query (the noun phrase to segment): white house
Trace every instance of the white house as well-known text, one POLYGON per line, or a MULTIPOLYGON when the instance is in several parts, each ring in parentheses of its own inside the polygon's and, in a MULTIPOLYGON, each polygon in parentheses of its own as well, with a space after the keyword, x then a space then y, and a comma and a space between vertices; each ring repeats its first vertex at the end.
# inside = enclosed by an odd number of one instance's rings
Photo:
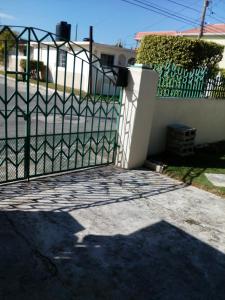
MULTIPOLYGON (((221 23, 223 24, 209 24, 204 26, 203 36, 202 39, 210 42, 214 42, 221 45, 225 46, 225 24, 221 23)), ((138 32, 135 36, 135 40, 139 43, 144 36, 151 35, 155 35, 176 36, 181 36, 193 38, 198 38, 200 30, 200 28, 194 28, 183 31, 162 31, 142 32, 138 32)), ((221 68, 225 68, 225 50, 224 48, 223 59, 220 61, 219 66, 221 68)))
MULTIPOLYGON (((40 44, 36 42, 31 42, 31 60, 35 60, 42 61, 48 69, 48 81, 62 85, 66 84, 66 86, 75 88, 76 90, 81 88, 84 92, 88 90, 89 74, 89 46, 90 41, 85 41, 70 43, 66 43, 60 42, 44 42, 40 44)), ((97 62, 96 57, 99 58, 103 67, 106 72, 114 66, 127 66, 134 63, 135 57, 135 50, 124 48, 117 46, 102 44, 93 42, 93 71, 92 69, 93 84, 97 81, 97 86, 93 87, 96 93, 107 93, 109 88, 110 90, 109 83, 105 82, 102 85, 103 76, 99 61, 97 62)), ((11 53, 9 60, 9 70, 15 70, 15 63, 16 59, 15 54, 11 53)), ((21 51, 17 60, 18 62, 18 69, 20 69, 20 60, 26 58, 25 51, 21 51)), ((107 76, 111 76, 109 73, 107 76)))

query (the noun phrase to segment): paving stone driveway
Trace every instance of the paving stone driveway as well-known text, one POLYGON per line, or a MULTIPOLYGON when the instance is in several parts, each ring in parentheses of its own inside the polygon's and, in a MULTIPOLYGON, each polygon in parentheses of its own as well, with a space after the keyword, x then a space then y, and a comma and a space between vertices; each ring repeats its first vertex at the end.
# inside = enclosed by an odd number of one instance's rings
POLYGON ((200 299, 225 299, 225 200, 211 194, 192 187, 184 187, 181 183, 146 170, 127 171, 108 167, 106 168, 94 169, 62 176, 48 178, 26 183, 14 184, 0 188, 0 299, 26 300, 85 299, 200 299))

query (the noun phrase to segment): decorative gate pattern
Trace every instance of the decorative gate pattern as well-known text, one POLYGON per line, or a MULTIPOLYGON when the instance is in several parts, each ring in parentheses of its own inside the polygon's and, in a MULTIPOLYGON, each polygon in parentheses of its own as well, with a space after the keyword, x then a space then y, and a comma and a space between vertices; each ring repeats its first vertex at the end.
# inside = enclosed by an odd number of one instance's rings
POLYGON ((29 178, 42 175, 113 163, 117 139, 117 123, 120 107, 120 88, 115 85, 117 76, 114 69, 104 68, 97 57, 90 54, 89 50, 67 41, 58 41, 54 34, 34 28, 28 28, 0 26, 0 61, 1 65, 0 86, 0 183, 29 178))

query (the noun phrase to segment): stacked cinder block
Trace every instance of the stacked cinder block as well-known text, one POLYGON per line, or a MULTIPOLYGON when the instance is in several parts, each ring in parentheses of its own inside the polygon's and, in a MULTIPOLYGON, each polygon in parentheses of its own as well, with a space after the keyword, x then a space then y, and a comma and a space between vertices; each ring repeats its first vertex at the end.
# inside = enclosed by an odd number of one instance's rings
POLYGON ((167 141, 166 148, 168 152, 175 154, 182 157, 187 156, 194 154, 194 145, 196 133, 196 129, 194 128, 189 127, 185 125, 179 124, 172 124, 167 127, 167 141))

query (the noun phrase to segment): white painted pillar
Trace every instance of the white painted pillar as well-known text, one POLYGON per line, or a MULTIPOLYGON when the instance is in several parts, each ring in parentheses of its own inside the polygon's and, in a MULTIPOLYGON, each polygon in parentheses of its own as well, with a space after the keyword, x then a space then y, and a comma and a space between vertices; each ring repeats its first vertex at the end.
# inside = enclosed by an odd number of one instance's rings
POLYGON ((139 167, 143 165, 147 157, 150 135, 154 112, 154 105, 156 100, 156 96, 158 79, 158 75, 156 72, 141 65, 136 65, 129 68, 129 75, 128 86, 123 91, 122 103, 119 126, 118 137, 118 150, 116 158, 116 166, 127 169, 139 167))

